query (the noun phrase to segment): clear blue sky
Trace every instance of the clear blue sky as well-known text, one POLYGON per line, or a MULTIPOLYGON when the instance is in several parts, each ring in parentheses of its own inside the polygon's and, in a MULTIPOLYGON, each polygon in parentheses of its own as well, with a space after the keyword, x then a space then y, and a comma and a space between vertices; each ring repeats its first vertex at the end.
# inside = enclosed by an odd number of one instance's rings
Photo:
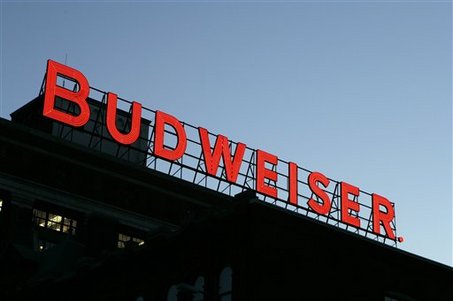
POLYGON ((68 55, 68 64, 82 71, 92 86, 115 93, 124 98, 138 101, 150 108, 163 110, 183 120, 275 154, 309 169, 320 171, 332 178, 349 182, 367 191, 379 193, 395 202, 399 233, 406 238, 400 248, 452 266, 452 5, 450 1, 426 2, 396 1, 262 2, 149 2, 76 2, 52 1, 40 2, 2 1, 1 6, 1 117, 9 118, 9 114, 37 95, 49 58, 62 62, 68 55))

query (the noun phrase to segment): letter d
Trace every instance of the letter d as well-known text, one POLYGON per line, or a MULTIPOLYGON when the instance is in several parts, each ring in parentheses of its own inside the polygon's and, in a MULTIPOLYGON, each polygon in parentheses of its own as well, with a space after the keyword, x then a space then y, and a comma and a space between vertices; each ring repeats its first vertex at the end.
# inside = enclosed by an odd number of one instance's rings
POLYGON ((183 126, 180 121, 173 116, 157 110, 156 115, 154 134, 155 135, 154 146, 154 155, 158 157, 166 159, 171 161, 176 160, 180 158, 184 155, 186 149, 187 143, 187 139, 185 131, 183 126), (177 144, 175 148, 168 148, 164 146, 165 126, 168 125, 174 128, 177 139, 177 144))

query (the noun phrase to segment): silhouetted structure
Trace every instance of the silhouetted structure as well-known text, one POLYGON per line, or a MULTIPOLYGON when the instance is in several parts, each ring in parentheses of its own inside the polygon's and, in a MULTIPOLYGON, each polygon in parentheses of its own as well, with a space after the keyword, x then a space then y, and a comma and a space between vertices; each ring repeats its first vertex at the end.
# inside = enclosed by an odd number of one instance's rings
MULTIPOLYGON (((89 123, 90 131, 99 126, 95 140, 84 133, 86 129, 72 130, 42 117, 42 95, 12 114, 12 121, 0 120, 0 162, 1 236, 0 255, 1 277, 0 300, 183 300, 234 301, 265 300, 453 300, 453 269, 446 266, 348 232, 258 200, 252 189, 231 197, 144 167, 144 157, 134 150, 147 148, 139 142, 128 149, 113 143, 101 124, 89 123), (107 144, 96 146, 103 139, 107 144)), ((102 116, 104 109, 102 104, 90 101, 102 116)), ((150 121, 143 120, 144 128, 150 121)), ((118 116, 127 116, 125 111, 118 116)))

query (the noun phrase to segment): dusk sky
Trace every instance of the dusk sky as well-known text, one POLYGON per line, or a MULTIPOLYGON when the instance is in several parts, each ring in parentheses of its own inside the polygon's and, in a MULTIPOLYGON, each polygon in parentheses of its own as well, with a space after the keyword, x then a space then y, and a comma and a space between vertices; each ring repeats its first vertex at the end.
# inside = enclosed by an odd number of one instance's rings
POLYGON ((308 169, 321 172, 336 180, 352 183, 364 190, 385 196, 396 204, 398 232, 406 241, 398 246, 407 251, 452 266, 452 1, 172 1, 168 2, 150 1, 1 1, 1 44, 0 117, 10 119, 9 114, 37 96, 45 71, 47 59, 53 59, 76 68, 85 74, 92 86, 141 103, 146 107, 167 112, 187 122, 271 153, 308 169))

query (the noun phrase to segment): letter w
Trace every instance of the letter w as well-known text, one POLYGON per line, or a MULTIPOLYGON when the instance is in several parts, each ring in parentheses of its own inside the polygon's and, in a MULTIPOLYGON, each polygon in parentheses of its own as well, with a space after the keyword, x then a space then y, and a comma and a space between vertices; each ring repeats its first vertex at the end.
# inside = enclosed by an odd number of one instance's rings
POLYGON ((211 153, 211 148, 209 138, 209 133, 205 128, 199 127, 198 129, 203 151, 204 159, 206 168, 206 172, 211 175, 216 176, 220 161, 221 156, 224 163, 226 175, 226 179, 231 182, 236 182, 241 165, 245 150, 246 145, 242 143, 237 143, 236 150, 233 159, 231 156, 231 152, 229 147, 228 138, 222 135, 218 135, 215 144, 214 149, 211 153))

